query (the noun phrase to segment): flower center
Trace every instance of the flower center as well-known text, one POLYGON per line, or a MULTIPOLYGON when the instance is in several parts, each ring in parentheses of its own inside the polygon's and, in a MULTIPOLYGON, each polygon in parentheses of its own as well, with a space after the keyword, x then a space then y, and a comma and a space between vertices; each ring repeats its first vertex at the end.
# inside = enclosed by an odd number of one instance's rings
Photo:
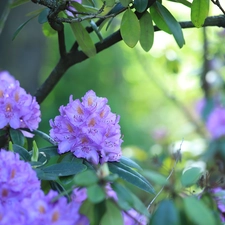
POLYGON ((59 213, 58 212, 54 212, 52 216, 52 222, 54 222, 58 221, 59 217, 59 213))

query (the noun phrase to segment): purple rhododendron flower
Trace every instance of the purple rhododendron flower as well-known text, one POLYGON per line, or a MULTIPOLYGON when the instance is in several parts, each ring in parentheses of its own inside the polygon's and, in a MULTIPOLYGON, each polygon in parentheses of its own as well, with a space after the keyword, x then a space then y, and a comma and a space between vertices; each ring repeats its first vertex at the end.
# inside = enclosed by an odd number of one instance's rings
POLYGON ((102 163, 109 161, 118 161, 121 156, 121 134, 119 122, 119 117, 112 113, 110 108, 107 104, 108 100, 104 98, 97 97, 94 91, 89 90, 82 99, 82 103, 79 99, 73 100, 71 95, 69 103, 65 106, 61 106, 59 110, 61 115, 55 117, 54 121, 50 119, 50 125, 52 128, 50 131, 50 135, 58 144, 58 152, 61 154, 70 151, 78 158, 84 158, 95 164, 102 163))
POLYGON ((225 108, 221 107, 217 107, 211 112, 208 118, 207 123, 206 125, 208 130, 212 137, 212 138, 216 139, 221 137, 225 135, 225 108))
POLYGON ((77 11, 72 4, 74 2, 76 2, 80 4, 82 3, 82 0, 71 0, 69 3, 69 4, 66 11, 67 15, 71 17, 75 17, 74 16, 73 12, 76 12, 77 11))
POLYGON ((32 168, 30 164, 19 159, 19 155, 12 152, 1 149, 0 152, 0 204, 13 204, 14 201, 19 201, 26 197, 30 197, 32 193, 36 190, 40 189, 40 182, 37 177, 35 172, 32 168))
MULTIPOLYGON (((143 215, 142 215, 135 210, 131 208, 130 210, 126 211, 121 211, 123 219, 123 224, 126 225, 146 225, 148 221, 148 219, 143 215)), ((87 189, 85 188, 77 188, 73 190, 72 197, 72 202, 77 203, 81 205, 87 198, 87 189)), ((118 201, 118 198, 116 193, 111 187, 109 183, 107 183, 107 185, 105 187, 106 195, 107 193, 108 198, 112 198, 114 201, 118 201)), ((80 224, 84 225, 88 225, 90 224, 86 216, 80 215, 80 219, 77 221, 81 222, 80 221, 84 222, 80 224)))
POLYGON ((65 197, 58 197, 58 193, 51 190, 46 196, 42 190, 36 190, 29 198, 25 198, 20 201, 14 202, 15 203, 10 205, 8 204, 4 207, 0 202, 0 224, 3 225, 17 224, 20 225, 39 225, 43 224, 50 225, 72 225, 79 224, 78 222, 80 218, 80 214, 78 212, 80 205, 76 204, 70 205, 65 197))
POLYGON ((35 98, 28 94, 26 92, 22 87, 21 89, 19 82, 14 79, 8 72, 4 71, 0 73, 0 129, 5 128, 3 127, 9 126, 15 129, 22 128, 27 128, 31 130, 37 129, 40 121, 41 121, 40 116, 40 107, 35 98))
POLYGON ((215 188, 214 188, 210 190, 213 195, 214 198, 217 204, 217 207, 220 213, 220 217, 222 222, 224 223, 225 221, 225 189, 224 191, 221 187, 217 187, 215 188))

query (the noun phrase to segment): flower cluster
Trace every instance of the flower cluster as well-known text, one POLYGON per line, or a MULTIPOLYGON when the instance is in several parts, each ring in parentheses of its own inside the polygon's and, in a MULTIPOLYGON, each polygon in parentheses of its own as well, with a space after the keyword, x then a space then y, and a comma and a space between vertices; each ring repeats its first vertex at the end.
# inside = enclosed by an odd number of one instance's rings
POLYGON ((52 128, 50 131, 50 135, 58 144, 58 152, 61 154, 70 151, 78 158, 84 158, 95 164, 102 163, 109 161, 118 161, 121 156, 121 134, 119 122, 119 117, 112 113, 110 108, 107 104, 107 99, 103 98, 97 97, 94 91, 89 90, 82 99, 82 103, 79 99, 73 100, 71 95, 69 103, 65 106, 61 106, 59 110, 61 115, 55 117, 54 121, 50 119, 50 125, 52 128))
POLYGON ((210 114, 207 121, 206 125, 209 132, 214 139, 221 138, 219 137, 225 136, 225 108, 223 107, 216 107, 210 114))
POLYGON ((63 225, 61 224, 72 225, 77 224, 81 219, 85 219, 85 217, 79 214, 79 209, 81 204, 75 202, 71 203, 68 203, 66 197, 58 197, 58 193, 54 191, 50 191, 46 196, 40 188, 40 182, 29 163, 20 160, 19 155, 9 151, 2 150, 0 152, 0 225, 7 225, 11 224, 20 225, 38 225, 42 224, 55 225, 63 225))
POLYGON ((15 129, 22 128, 27 128, 31 130, 37 129, 40 121, 40 107, 36 101, 31 95, 26 93, 24 89, 20 87, 20 83, 16 80, 6 71, 2 71, 0 74, 0 129, 1 129, 9 125, 11 127, 15 129))
POLYGON ((7 151, 3 150, 0 150, 0 202, 3 204, 15 201, 16 200, 20 200, 26 197, 30 197, 34 190, 40 189, 40 181, 37 179, 36 174, 33 170, 29 163, 24 162, 19 159, 19 155, 12 152, 7 151))
POLYGON ((222 137, 225 136, 225 107, 220 103, 221 101, 219 97, 218 96, 213 99, 210 99, 208 102, 206 99, 202 99, 197 103, 196 107, 198 114, 200 114, 202 116, 206 123, 206 127, 208 131, 213 139, 217 139, 222 137))

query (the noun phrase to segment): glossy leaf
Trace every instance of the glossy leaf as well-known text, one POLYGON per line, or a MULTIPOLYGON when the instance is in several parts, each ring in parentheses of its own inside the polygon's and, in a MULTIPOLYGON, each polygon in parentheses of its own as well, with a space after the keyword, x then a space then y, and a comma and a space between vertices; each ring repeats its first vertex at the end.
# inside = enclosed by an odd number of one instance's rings
POLYGON ((136 162, 131 159, 124 156, 120 156, 122 157, 119 159, 119 163, 120 162, 125 165, 129 167, 134 168, 138 170, 142 170, 142 169, 136 162))
POLYGON ((85 170, 87 167, 84 165, 79 163, 69 162, 61 162, 63 163, 54 164, 41 169, 46 173, 50 173, 54 174, 58 176, 65 176, 74 175, 85 170))
POLYGON ((122 38, 127 45, 132 48, 136 45, 140 37, 140 25, 137 17, 134 12, 130 9, 127 9, 123 15, 121 22, 121 25, 120 30, 122 38))
POLYGON ((102 187, 101 188, 98 184, 94 184, 88 187, 87 188, 87 192, 88 198, 91 202, 96 203, 102 202, 106 197, 106 195, 102 187))
POLYGON ((157 27, 167 33, 171 34, 170 28, 168 26, 165 20, 159 10, 155 2, 150 8, 150 13, 153 20, 157 27))
POLYGON ((83 172, 76 175, 75 178, 75 183, 79 186, 88 186, 94 184, 98 182, 98 178, 95 172, 91 170, 87 170, 83 172))
POLYGON ((28 151, 24 148, 16 144, 13 144, 13 150, 14 152, 19 154, 21 158, 25 161, 29 161, 31 160, 31 156, 28 151))
POLYGON ((200 177, 202 173, 201 172, 201 168, 197 167, 193 167, 189 169, 188 169, 182 174, 181 178, 181 182, 184 187, 189 187, 195 184, 196 184, 200 177))
POLYGON ((133 4, 135 9, 139 12, 141 13, 145 11, 147 7, 148 3, 148 0, 134 0, 134 4, 133 4))
POLYGON ((200 200, 194 197, 187 197, 183 199, 185 211, 188 216, 190 219, 190 220, 194 222, 194 224, 203 225, 209 224, 210 225, 216 225, 216 219, 214 215, 210 209, 200 200))
POLYGON ((48 17, 47 19, 50 9, 46 8, 39 14, 38 18, 38 22, 41 24, 48 22, 48 17))
POLYGON ((156 2, 156 4, 158 8, 160 14, 161 14, 169 28, 173 35, 179 47, 182 48, 182 47, 185 43, 184 36, 183 38, 183 33, 180 25, 168 10, 162 5, 158 2, 156 2))
POLYGON ((49 146, 47 147, 41 148, 40 147, 39 152, 42 152, 47 155, 51 157, 54 156, 59 155, 58 151, 56 150, 58 150, 58 146, 49 146))
POLYGON ((34 15, 34 16, 30 18, 18 27, 14 34, 13 35, 12 40, 14 40, 19 33, 26 24, 33 19, 39 15, 34 15))
POLYGON ((156 211, 153 215, 150 221, 150 225, 163 225, 168 224, 175 225, 179 225, 180 223, 179 215, 177 210, 173 202, 174 201, 168 200, 164 200, 160 202, 158 207, 156 211))
POLYGON ((13 144, 17 144, 18 145, 23 146, 25 141, 25 138, 22 132, 18 129, 16 129, 10 128, 9 132, 10 134, 10 138, 13 143, 13 144))
MULTIPOLYGON (((41 138, 54 145, 57 145, 57 143, 47 134, 39 130, 34 130, 33 133, 36 134, 41 137, 41 138)), ((43 27, 45 25, 44 23, 43 27)))
POLYGON ((17 0, 13 2, 10 6, 12 8, 14 8, 23 4, 30 2, 30 0, 17 0))
POLYGON ((107 201, 106 199, 106 212, 103 217, 100 224, 103 225, 122 225, 124 224, 123 221, 122 215, 120 210, 115 204, 112 200, 108 199, 107 201))
POLYGON ((57 180, 58 178, 59 177, 55 174, 51 173, 45 173, 42 169, 34 168, 35 172, 36 170, 37 176, 40 180, 57 180))
POLYGON ((149 193, 154 194, 154 189, 148 181, 141 175, 137 172, 128 167, 123 165, 124 164, 116 163, 108 163, 109 169, 111 172, 116 174, 121 178, 126 181, 132 184, 149 193))
POLYGON ((87 31, 83 26, 82 24, 78 22, 75 22, 70 24, 73 32, 78 43, 83 52, 89 57, 93 57, 96 53, 96 49, 94 44, 90 36, 87 31))
POLYGON ((139 39, 142 48, 147 52, 150 50, 153 44, 154 40, 154 29, 152 19, 150 13, 146 11, 140 19, 140 41, 139 39))
POLYGON ((191 20, 194 25, 199 28, 200 27, 202 27, 207 16, 208 16, 209 10, 210 1, 208 0, 193 0, 191 7, 191 20))

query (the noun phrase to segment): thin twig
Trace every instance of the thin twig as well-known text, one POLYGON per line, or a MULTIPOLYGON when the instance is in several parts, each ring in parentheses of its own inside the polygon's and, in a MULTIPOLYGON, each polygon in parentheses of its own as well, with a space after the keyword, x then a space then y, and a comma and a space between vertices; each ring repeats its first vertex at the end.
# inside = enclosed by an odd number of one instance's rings
MULTIPOLYGON (((168 179, 170 179, 172 175, 175 170, 175 168, 177 164, 180 160, 180 157, 176 157, 174 164, 170 172, 170 173, 166 179, 166 182, 170 180, 168 179)), ((148 211, 149 209, 157 198, 161 193, 164 189, 166 185, 167 184, 165 184, 156 195, 152 200, 148 206, 147 209, 148 211)), ((180 153, 183 142, 183 141, 182 139, 180 146, 180 147, 177 151, 177 155, 181 156, 180 155, 180 153)))
POLYGON ((219 0, 211 0, 214 4, 218 6, 219 8, 223 13, 224 15, 225 13, 225 11, 221 5, 219 0))

